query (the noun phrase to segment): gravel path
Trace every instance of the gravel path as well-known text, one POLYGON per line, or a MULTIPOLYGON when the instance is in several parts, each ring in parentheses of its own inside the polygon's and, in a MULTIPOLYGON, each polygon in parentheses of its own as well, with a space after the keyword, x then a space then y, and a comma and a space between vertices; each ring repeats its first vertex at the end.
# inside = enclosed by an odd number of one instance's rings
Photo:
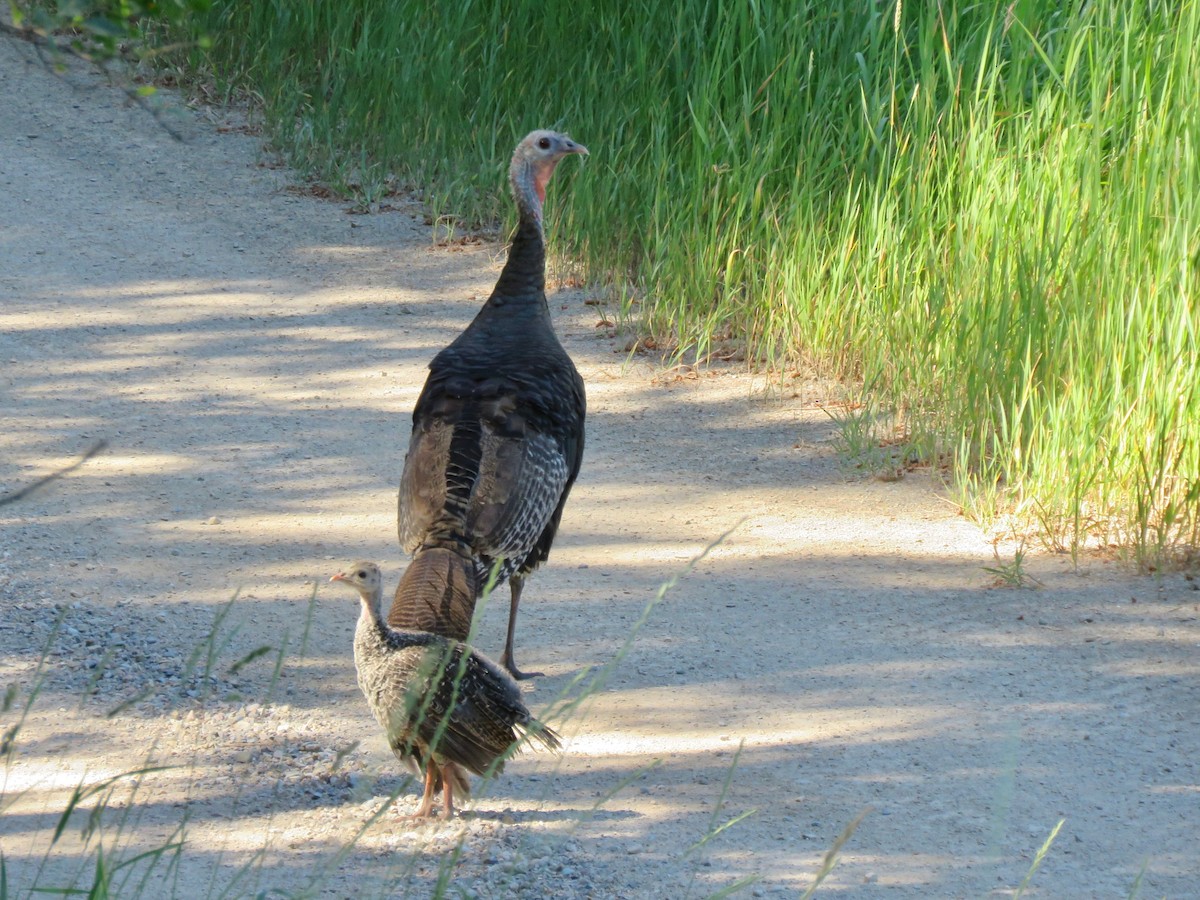
MULTIPOLYGON (((466 897, 702 897, 746 879, 749 896, 794 896, 810 885, 838 834, 869 808, 821 892, 844 897, 1010 897, 1059 820, 1065 820, 1026 896, 1194 898, 1200 879, 1200 595, 1187 577, 1133 578, 1106 560, 1032 556, 1026 564, 1039 589, 996 588, 991 543, 919 473, 884 483, 848 468, 836 453, 836 429, 821 407, 837 389, 798 377, 772 394, 739 370, 663 371, 625 356, 586 293, 564 288, 551 296, 558 328, 589 385, 588 454, 549 564, 529 581, 517 634, 521 665, 548 673, 525 687, 531 708, 549 713, 566 738, 563 755, 523 754, 452 822, 414 828, 400 819, 417 801, 356 690, 350 649, 357 603, 326 581, 345 560, 375 557, 393 585, 403 565, 395 539, 395 486, 426 361, 471 318, 496 278, 502 248, 482 242, 434 245, 429 227, 402 210, 363 216, 305 194, 229 113, 174 109, 184 144, 85 74, 49 75, 26 45, 0 40, 0 493, 65 466, 100 438, 108 449, 60 481, 0 510, 0 686, 10 689, 1 722, 9 750, 0 780, 0 843, 13 896, 93 882, 98 845, 109 865, 160 850, 113 873, 116 895, 189 897, 306 891, 326 897, 428 896, 440 877, 466 897), (78 785, 90 786, 58 839, 52 836, 78 785), (690 570, 685 567, 723 532, 729 535, 690 570), (591 691, 568 716, 554 709, 591 691), (649 612, 661 583, 680 579, 649 612)), ((601 137, 575 130, 594 152, 581 177, 610 179, 601 137)), ((499 653, 505 609, 485 614, 479 649, 499 653)))

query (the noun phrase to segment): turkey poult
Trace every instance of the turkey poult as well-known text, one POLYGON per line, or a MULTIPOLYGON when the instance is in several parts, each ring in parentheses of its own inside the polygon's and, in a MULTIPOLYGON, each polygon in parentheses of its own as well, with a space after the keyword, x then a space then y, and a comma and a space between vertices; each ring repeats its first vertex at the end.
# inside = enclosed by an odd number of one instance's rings
POLYGON ((560 748, 558 734, 529 715, 516 682, 495 664, 462 643, 424 632, 391 629, 382 618, 382 578, 377 564, 359 561, 330 578, 356 589, 361 599, 361 612, 355 633, 354 652, 358 683, 396 756, 404 763, 424 773, 424 790, 420 806, 413 819, 433 816, 434 796, 439 787, 443 790, 442 808, 446 817, 453 815, 454 794, 469 796, 469 783, 464 769, 481 776, 490 770, 502 771, 504 759, 521 743, 536 741, 552 751, 560 748))
POLYGON ((506 641, 501 662, 515 678, 525 678, 513 659, 515 622, 525 576, 547 558, 569 493, 579 471, 584 447, 585 391, 581 377, 555 335, 545 295, 545 246, 542 211, 546 189, 557 164, 567 155, 587 153, 587 149, 559 132, 534 130, 516 146, 510 168, 510 179, 520 217, 507 260, 491 295, 469 326, 431 361, 429 376, 413 412, 413 428, 399 489, 398 537, 405 551, 417 555, 436 549, 451 575, 446 581, 472 585, 471 609, 498 562, 497 584, 508 579, 511 597, 506 641))

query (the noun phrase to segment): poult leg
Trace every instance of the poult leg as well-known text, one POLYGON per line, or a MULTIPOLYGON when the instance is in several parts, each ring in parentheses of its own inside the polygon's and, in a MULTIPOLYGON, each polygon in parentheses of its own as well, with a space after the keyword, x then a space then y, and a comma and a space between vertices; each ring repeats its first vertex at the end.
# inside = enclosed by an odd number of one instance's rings
POLYGON ((501 663, 508 672, 516 679, 520 680, 544 675, 540 672, 523 673, 517 667, 514 660, 514 638, 516 617, 524 582, 524 576, 514 574, 509 580, 511 597, 510 602, 510 615, 508 623, 506 643, 501 659, 501 663))
POLYGON ((453 785, 454 781, 448 772, 443 774, 443 817, 448 820, 452 818, 454 814, 453 795, 453 785))
POLYGON ((417 819, 429 818, 433 811, 433 799, 438 780, 438 768, 433 761, 429 760, 426 765, 424 790, 421 803, 417 811, 408 818, 417 819))

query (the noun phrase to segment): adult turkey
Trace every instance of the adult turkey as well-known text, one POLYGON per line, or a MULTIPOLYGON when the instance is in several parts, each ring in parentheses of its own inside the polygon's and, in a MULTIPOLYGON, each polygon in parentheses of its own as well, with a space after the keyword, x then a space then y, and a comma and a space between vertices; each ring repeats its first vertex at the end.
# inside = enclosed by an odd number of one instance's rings
POLYGON ((510 179, 520 219, 508 255, 491 296, 467 328, 431 361, 430 373, 413 412, 413 428, 399 489, 398 532, 402 548, 418 557, 435 550, 454 572, 451 581, 474 584, 471 609, 496 566, 496 583, 510 582, 510 611, 502 665, 517 679, 541 673, 521 673, 514 660, 515 623, 525 577, 548 557, 567 497, 579 471, 584 447, 585 389, 580 375, 555 335, 545 295, 545 244, 542 215, 546 188, 558 163, 567 156, 589 151, 562 133, 538 129, 518 143, 510 164, 510 179))
POLYGON ((470 788, 465 769, 478 775, 503 770, 504 759, 523 743, 536 741, 551 751, 561 747, 558 734, 532 717, 522 700, 519 686, 504 670, 463 643, 425 632, 394 630, 382 619, 382 578, 377 564, 361 560, 332 576, 331 581, 344 583, 358 591, 362 606, 355 634, 354 651, 358 683, 397 758, 424 775, 424 792, 414 819, 432 816, 435 793, 443 790, 442 810, 447 818, 453 814, 455 793, 469 797, 470 788))
POLYGON ((479 580, 475 560, 469 548, 460 546, 424 546, 419 549, 402 576, 387 617, 387 624, 396 629, 426 631, 443 637, 461 641, 468 640, 476 599, 482 591, 483 583, 479 580))

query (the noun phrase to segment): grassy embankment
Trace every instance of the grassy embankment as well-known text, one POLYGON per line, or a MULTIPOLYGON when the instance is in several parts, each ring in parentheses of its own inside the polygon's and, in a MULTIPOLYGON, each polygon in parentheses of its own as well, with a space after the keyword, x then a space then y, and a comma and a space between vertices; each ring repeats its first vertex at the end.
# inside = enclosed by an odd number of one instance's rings
POLYGON ((552 241, 608 286, 646 339, 701 357, 736 344, 776 371, 801 361, 864 384, 865 412, 847 421, 846 435, 863 447, 890 441, 897 457, 947 464, 965 505, 985 521, 1003 511, 1056 545, 1074 549, 1090 541, 1123 544, 1146 566, 1159 565, 1200 542, 1200 382, 1195 285, 1200 269, 1200 9, 1196 2, 927 4, 795 3, 598 3, 588 8, 540 3, 290 2, 218 3, 209 21, 217 79, 261 94, 272 134, 292 161, 331 185, 372 198, 397 185, 420 185, 435 214, 453 213, 470 224, 509 215, 500 172, 515 139, 534 126, 563 126, 594 150, 587 168, 566 170, 551 202, 552 241))

